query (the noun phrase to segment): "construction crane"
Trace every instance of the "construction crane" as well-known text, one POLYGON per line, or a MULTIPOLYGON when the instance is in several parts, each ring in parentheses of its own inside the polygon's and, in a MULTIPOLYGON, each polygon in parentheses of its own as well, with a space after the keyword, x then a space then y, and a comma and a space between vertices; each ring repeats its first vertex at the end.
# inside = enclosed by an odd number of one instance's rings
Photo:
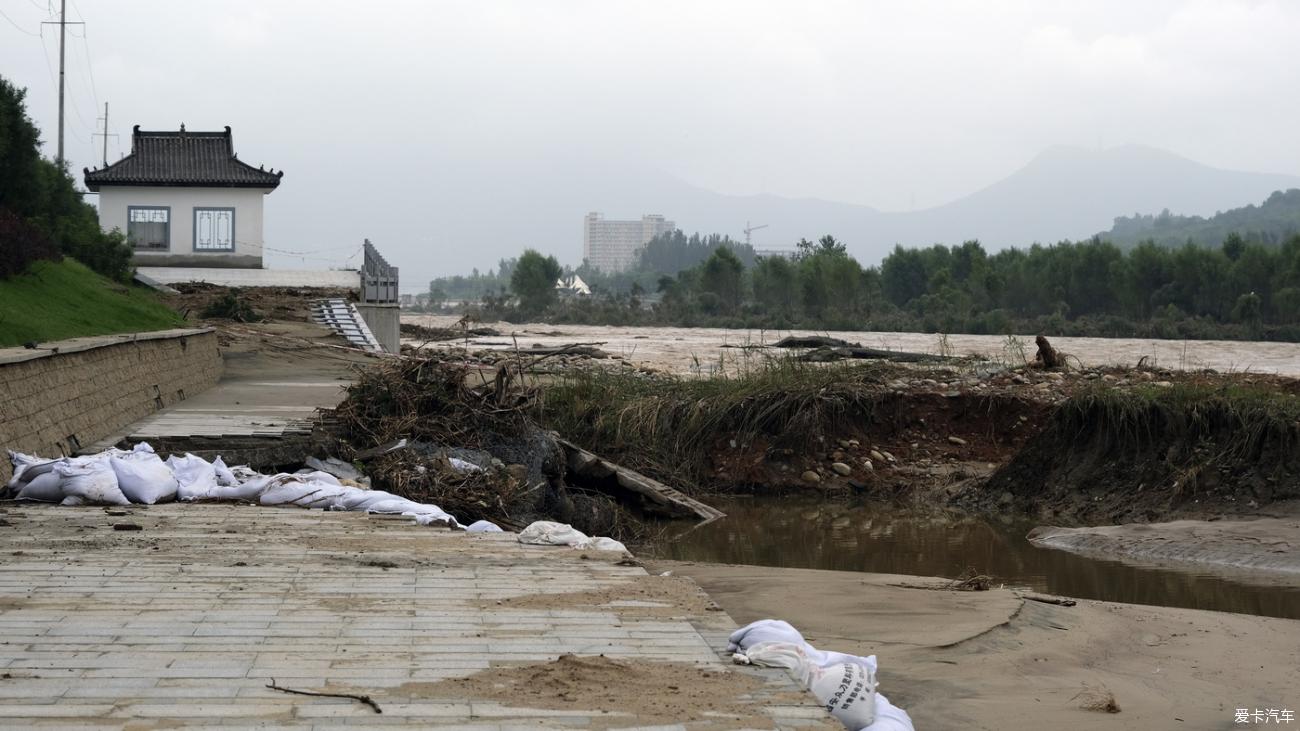
POLYGON ((747 220, 746 226, 743 230, 745 235, 745 242, 747 246, 751 246, 751 235, 753 231, 759 230, 768 227, 768 224, 764 224, 756 226, 751 226, 747 220))

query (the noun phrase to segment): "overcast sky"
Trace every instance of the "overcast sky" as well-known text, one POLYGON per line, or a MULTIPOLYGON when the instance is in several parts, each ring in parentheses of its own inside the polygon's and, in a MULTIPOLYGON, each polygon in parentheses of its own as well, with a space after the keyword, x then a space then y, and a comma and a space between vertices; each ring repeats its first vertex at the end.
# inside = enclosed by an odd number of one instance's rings
MULTIPOLYGON (((490 200, 495 175, 563 187, 570 176, 650 167, 712 191, 831 199, 896 210, 940 204, 1007 176, 1049 145, 1111 146, 1134 142, 1160 147, 1217 167, 1300 174, 1300 68, 1294 47, 1300 35, 1300 2, 1113 0, 1076 1, 768 2, 753 0, 374 2, 308 0, 74 0, 68 48, 68 156, 75 170, 98 163, 98 143, 90 138, 106 100, 110 105, 110 161, 129 146, 130 127, 214 129, 232 125, 241 159, 287 170, 282 187, 267 202, 268 245, 293 250, 346 249, 372 217, 420 231, 437 226, 437 194, 460 179, 490 200), (339 217, 339 226, 302 223, 312 217, 339 217)), ((0 73, 29 90, 29 109, 54 154, 57 28, 38 25, 51 17, 45 0, 0 0, 0 73)), ((480 267, 518 244, 467 254, 480 267)), ((571 212, 580 246, 582 206, 571 212)))

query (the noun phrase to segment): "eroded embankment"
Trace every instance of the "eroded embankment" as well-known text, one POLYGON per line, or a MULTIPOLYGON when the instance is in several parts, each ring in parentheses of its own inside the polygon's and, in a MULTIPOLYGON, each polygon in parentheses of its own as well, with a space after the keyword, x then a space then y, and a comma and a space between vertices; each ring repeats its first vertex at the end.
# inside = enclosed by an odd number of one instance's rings
POLYGON ((1171 383, 1128 390, 1090 389, 1075 395, 1055 409, 1046 428, 1032 439, 979 489, 966 490, 956 502, 977 510, 999 504, 1058 523, 1103 524, 1253 514, 1274 503, 1300 497, 1300 398, 1284 388, 1234 385, 1226 376, 1218 382, 1171 383))
POLYGON ((1252 514, 1273 503, 1300 497, 1300 404, 1296 380, 1235 374, 1184 373, 1143 369, 1100 369, 1059 373, 1038 369, 912 368, 889 364, 821 366, 778 361, 730 378, 693 379, 612 372, 578 372, 548 386, 538 404, 539 421, 583 446, 694 493, 813 491, 830 496, 851 494, 997 515, 1022 514, 1065 524, 1101 524, 1252 514))

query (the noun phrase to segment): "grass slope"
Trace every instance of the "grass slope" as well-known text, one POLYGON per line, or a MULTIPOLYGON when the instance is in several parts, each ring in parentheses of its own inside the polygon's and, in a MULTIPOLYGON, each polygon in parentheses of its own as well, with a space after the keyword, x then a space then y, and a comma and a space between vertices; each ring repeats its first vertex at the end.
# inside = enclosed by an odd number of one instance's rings
POLYGON ((182 319, 145 288, 120 284, 99 275, 73 259, 65 258, 62 262, 38 261, 24 274, 0 281, 0 347, 19 345, 27 341, 47 342, 81 336, 159 330, 183 325, 182 319))

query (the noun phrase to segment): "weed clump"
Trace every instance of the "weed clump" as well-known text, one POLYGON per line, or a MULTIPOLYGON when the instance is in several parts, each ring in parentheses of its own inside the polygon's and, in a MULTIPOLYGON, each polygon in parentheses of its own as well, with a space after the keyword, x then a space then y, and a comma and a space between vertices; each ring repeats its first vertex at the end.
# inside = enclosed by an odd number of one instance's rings
POLYGON ((200 315, 206 319, 226 319, 239 322, 259 322, 262 318, 240 294, 238 289, 231 289, 220 297, 210 302, 200 315))

